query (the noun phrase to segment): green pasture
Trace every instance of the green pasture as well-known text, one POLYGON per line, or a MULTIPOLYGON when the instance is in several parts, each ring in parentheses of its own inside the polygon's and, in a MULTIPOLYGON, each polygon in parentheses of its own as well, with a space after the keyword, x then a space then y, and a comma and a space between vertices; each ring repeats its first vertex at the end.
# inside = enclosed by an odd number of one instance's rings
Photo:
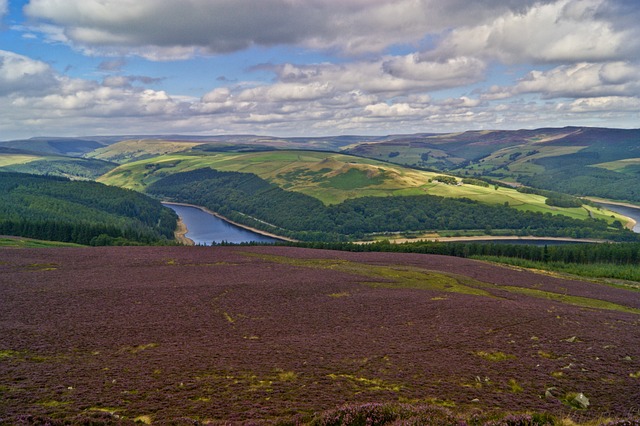
POLYGON ((640 169, 640 158, 629 158, 615 161, 602 163, 593 165, 593 167, 597 167, 616 172, 623 173, 637 173, 640 169))
POLYGON ((522 210, 565 215, 579 219, 585 219, 591 216, 612 222, 617 219, 624 223, 626 219, 612 212, 591 208, 559 208, 546 205, 544 196, 521 193, 512 188, 463 184, 449 185, 433 180, 439 173, 411 169, 398 165, 336 153, 307 151, 268 151, 248 153, 199 153, 189 152, 168 154, 124 164, 97 179, 104 183, 141 191, 148 185, 168 175, 208 167, 223 171, 252 173, 285 189, 306 194, 316 198, 327 204, 336 204, 348 199, 368 196, 379 197, 421 195, 425 194, 445 197, 466 198, 488 204, 504 204, 522 210))
POLYGON ((39 240, 31 239, 20 237, 0 237, 0 247, 23 248, 35 248, 58 247, 83 247, 77 244, 60 242, 39 240))
POLYGON ((40 160, 44 157, 34 155, 14 154, 2 154, 0 157, 0 167, 4 167, 14 165, 25 164, 34 161, 40 160))

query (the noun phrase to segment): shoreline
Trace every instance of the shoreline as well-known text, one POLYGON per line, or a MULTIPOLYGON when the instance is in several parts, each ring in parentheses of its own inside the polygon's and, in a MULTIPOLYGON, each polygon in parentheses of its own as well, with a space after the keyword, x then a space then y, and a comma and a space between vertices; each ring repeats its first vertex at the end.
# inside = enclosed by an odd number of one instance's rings
POLYGON ((181 217, 178 217, 177 227, 174 232, 174 236, 177 242, 184 245, 190 246, 194 246, 195 242, 191 239, 186 236, 188 229, 181 217))
MULTIPOLYGON (((607 204, 636 209, 640 210, 640 206, 629 203, 623 202, 612 201, 600 198, 594 197, 585 197, 585 199, 592 201, 596 203, 600 203, 607 204)), ((625 228, 632 230, 634 229, 638 222, 634 219, 623 214, 620 214, 628 219, 628 221, 625 225, 625 228)))
MULTIPOLYGON (((265 231, 249 226, 238 223, 227 218, 205 207, 186 203, 174 202, 166 201, 162 201, 163 204, 176 205, 189 207, 196 208, 202 211, 212 215, 226 222, 243 229, 265 236, 284 241, 292 242, 296 242, 297 240, 275 234, 265 231)), ((184 225, 185 234, 189 231, 180 218, 180 222, 184 225)), ((185 238, 193 242, 185 236, 185 238)))

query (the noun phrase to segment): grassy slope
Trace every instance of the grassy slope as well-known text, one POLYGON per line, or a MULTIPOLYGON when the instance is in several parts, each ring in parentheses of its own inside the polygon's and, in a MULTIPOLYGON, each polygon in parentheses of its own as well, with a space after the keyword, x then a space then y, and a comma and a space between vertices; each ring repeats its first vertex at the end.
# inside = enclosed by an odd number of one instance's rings
MULTIPOLYGON (((581 219, 587 218, 589 214, 586 208, 562 209, 548 206, 544 203, 545 198, 537 195, 520 193, 513 189, 502 187, 498 189, 469 185, 454 186, 428 181, 440 173, 410 169, 397 165, 335 153, 303 151, 272 151, 252 153, 216 153, 207 155, 188 153, 177 153, 138 161, 122 165, 100 178, 100 182, 141 191, 148 185, 167 175, 207 167, 220 170, 253 173, 288 190, 297 191, 318 198, 326 204, 339 203, 347 199, 368 196, 396 196, 425 194, 459 198, 464 197, 490 204, 502 204, 506 202, 517 209, 562 214, 581 219)), ((612 221, 611 213, 590 208, 592 216, 612 221)), ((614 214, 615 218, 624 221, 620 216, 614 214)))
POLYGON ((20 165, 35 161, 42 159, 42 157, 37 155, 19 154, 11 154, 3 153, 0 156, 0 168, 8 166, 20 165))
POLYGON ((85 155, 88 158, 93 158, 120 163, 124 163, 150 157, 189 150, 195 146, 203 144, 200 142, 185 142, 158 140, 149 140, 137 139, 135 140, 128 140, 120 142, 100 148, 85 155))
POLYGON ((629 158, 627 159, 619 160, 615 161, 607 162, 594 165, 595 167, 599 167, 605 169, 616 172, 625 173, 637 173, 640 166, 640 158, 629 158))

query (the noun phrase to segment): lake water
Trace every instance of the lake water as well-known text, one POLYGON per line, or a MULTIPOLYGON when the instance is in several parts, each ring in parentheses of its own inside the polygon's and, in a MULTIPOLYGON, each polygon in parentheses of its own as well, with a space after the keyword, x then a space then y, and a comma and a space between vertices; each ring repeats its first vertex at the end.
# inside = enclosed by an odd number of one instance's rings
POLYGON ((612 204, 598 202, 597 204, 606 208, 610 210, 614 211, 631 218, 637 222, 633 229, 633 232, 640 233, 640 208, 637 208, 612 204))
POLYGON ((163 204, 174 210, 182 219, 188 229, 186 237, 201 245, 211 245, 212 242, 219 243, 223 242, 236 243, 261 242, 270 243, 279 241, 279 240, 259 234, 231 224, 198 208, 187 206, 168 204, 163 204))

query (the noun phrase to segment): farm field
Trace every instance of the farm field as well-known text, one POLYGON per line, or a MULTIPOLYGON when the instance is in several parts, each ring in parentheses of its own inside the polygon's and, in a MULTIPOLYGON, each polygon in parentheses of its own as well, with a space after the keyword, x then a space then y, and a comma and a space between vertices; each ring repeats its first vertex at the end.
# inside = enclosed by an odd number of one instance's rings
POLYGON ((95 248, 0 249, 0 422, 15 423, 23 419, 191 424, 202 422, 304 423, 344 404, 405 403, 418 407, 427 404, 465 418, 497 411, 510 413, 543 412, 580 421, 636 416, 640 397, 640 292, 533 273, 460 258, 430 255, 377 253, 352 253, 277 247, 111 247, 95 248))
POLYGON ((522 193, 507 187, 486 187, 468 184, 450 185, 432 180, 442 174, 408 168, 398 165, 336 153, 305 151, 270 151, 251 153, 217 153, 213 154, 179 153, 164 155, 125 164, 98 178, 99 182, 144 192, 147 186, 168 175, 209 167, 217 170, 252 173, 287 190, 300 192, 318 199, 327 204, 336 204, 349 199, 370 196, 374 197, 420 195, 424 194, 456 198, 467 198, 489 204, 507 204, 521 210, 564 215, 577 219, 596 218, 612 222, 617 219, 624 223, 626 219, 618 214, 586 205, 582 208, 559 208, 546 205, 544 196, 522 193))

